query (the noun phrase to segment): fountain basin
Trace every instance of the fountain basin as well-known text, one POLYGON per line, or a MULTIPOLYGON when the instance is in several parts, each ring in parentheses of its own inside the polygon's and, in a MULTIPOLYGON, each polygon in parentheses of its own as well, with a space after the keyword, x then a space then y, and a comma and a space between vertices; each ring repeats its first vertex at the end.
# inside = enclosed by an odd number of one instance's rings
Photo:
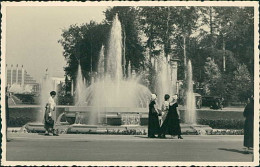
MULTIPOLYGON (((229 107, 222 110, 214 110, 207 108, 196 109, 197 115, 197 120, 223 120, 227 121, 232 122, 232 120, 238 122, 244 122, 243 112, 244 108, 233 108, 229 107)), ((40 111, 40 106, 34 106, 24 106, 23 107, 17 106, 10 106, 9 110, 10 114, 9 127, 21 127, 30 122, 43 122, 41 121, 37 121, 37 116, 40 111)), ((57 114, 56 118, 60 118, 58 117, 65 112, 66 118, 67 116, 67 121, 71 124, 75 124, 76 110, 83 114, 88 113, 87 110, 83 110, 85 107, 81 107, 83 111, 78 111, 81 109, 73 109, 77 107, 71 106, 57 106, 57 114)), ((116 126, 121 126, 121 119, 122 115, 127 114, 127 112, 122 112, 125 110, 119 110, 116 112, 107 112, 106 115, 107 121, 107 125, 116 126)), ((148 124, 148 109, 140 109, 142 110, 137 109, 132 111, 138 111, 140 118, 140 125, 147 126, 148 124)), ((184 120, 185 107, 181 106, 179 107, 181 120, 184 120)), ((63 118, 61 122, 67 122, 63 118)), ((217 128, 226 128, 224 127, 214 127, 217 128)), ((129 113, 138 114, 131 112, 129 111, 129 113)))
POLYGON ((44 125, 43 123, 38 122, 34 122, 32 123, 28 123, 25 125, 25 129, 26 128, 28 132, 37 132, 37 133, 41 132, 45 132, 44 125))
POLYGON ((85 106, 72 106, 65 108, 65 111, 70 112, 87 112, 98 111, 104 113, 135 113, 148 113, 148 108, 138 108, 122 107, 101 107, 85 106))

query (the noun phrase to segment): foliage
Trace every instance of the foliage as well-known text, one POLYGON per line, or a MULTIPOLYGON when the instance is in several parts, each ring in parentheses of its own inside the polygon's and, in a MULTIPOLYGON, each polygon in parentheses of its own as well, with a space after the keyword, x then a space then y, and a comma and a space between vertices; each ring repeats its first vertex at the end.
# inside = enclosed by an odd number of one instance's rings
POLYGON ((65 77, 65 84, 59 84, 57 87, 58 89, 57 93, 58 91, 57 98, 57 104, 60 105, 72 105, 73 103, 73 98, 68 90, 68 88, 70 85, 70 84, 66 82, 68 82, 66 78, 68 77, 65 77))
POLYGON ((216 10, 219 27, 220 34, 222 34, 225 42, 226 44, 226 49, 229 50, 234 53, 235 57, 240 63, 244 63, 249 68, 249 72, 251 76, 253 76, 254 50, 254 8, 252 7, 244 7, 228 8, 230 7, 223 8, 217 7, 216 10))
MULTIPOLYGON (((163 55, 168 58, 173 59, 179 58, 181 63, 179 70, 178 77, 179 79, 183 79, 184 75, 183 74, 185 68, 183 68, 184 60, 182 57, 183 53, 183 37, 188 38, 192 32, 196 27, 196 21, 198 16, 196 13, 196 8, 192 7, 139 7, 139 16, 140 28, 142 33, 145 37, 143 41, 143 45, 148 55, 148 60, 149 60, 148 64, 151 64, 151 58, 159 59, 159 56, 163 55)), ((151 84, 155 82, 156 78, 152 77, 149 81, 151 84)), ((155 68, 151 66, 150 69, 155 68)), ((154 77, 153 73, 150 74, 154 77)))
POLYGON ((205 69, 205 81, 203 82, 205 93, 206 95, 210 95, 215 96, 213 95, 218 95, 219 91, 220 91, 218 85, 219 81, 221 77, 221 74, 218 67, 213 60, 209 57, 208 57, 204 67, 205 69))
POLYGON ((216 129, 243 129, 244 127, 244 120, 225 119, 212 120, 204 119, 199 119, 198 122, 198 124, 203 125, 209 125, 211 128, 216 129))
POLYGON ((18 94, 14 94, 15 97, 19 99, 22 103, 23 104, 33 104, 37 103, 37 100, 34 99, 36 99, 34 94, 20 94, 16 93, 18 94))
POLYGON ((82 67, 83 71, 83 75, 88 79, 90 79, 89 72, 96 71, 99 54, 102 44, 106 44, 108 36, 107 32, 109 28, 107 24, 99 24, 91 20, 90 23, 87 23, 80 26, 76 25, 71 25, 68 30, 63 30, 62 39, 58 41, 63 46, 64 50, 63 54, 67 61, 67 65, 65 68, 66 75, 68 75, 71 79, 75 80, 76 76, 77 69, 79 62, 82 67))
POLYGON ((250 97, 253 93, 253 83, 252 83, 250 75, 246 65, 244 64, 239 64, 236 71, 234 73, 234 78, 232 84, 234 87, 233 91, 232 92, 233 98, 234 100, 242 102, 242 101, 246 101, 248 97, 250 97))
MULTIPOLYGON (((249 7, 199 7, 198 9, 201 18, 200 31, 199 35, 194 37, 196 38, 195 43, 197 50, 194 58, 192 59, 194 63, 194 77, 196 81, 201 82, 207 82, 207 78, 201 74, 204 69, 202 69, 203 64, 207 58, 205 56, 212 58, 218 66, 220 70, 221 76, 218 83, 219 90, 221 90, 220 94, 227 99, 231 101, 235 100, 239 100, 239 96, 236 92, 242 92, 238 87, 234 86, 234 72, 237 68, 239 63, 241 64, 245 64, 248 69, 250 77, 252 81, 254 74, 253 75, 254 62, 253 64, 254 54, 253 50, 254 46, 254 33, 253 8, 249 7), (224 56, 226 61, 225 60, 226 67, 225 72, 223 68, 224 56)), ((250 87, 253 86, 251 81, 250 87)), ((246 86, 247 84, 243 85, 246 86)))
POLYGON ((106 18, 103 22, 99 24, 93 21, 80 26, 76 25, 71 25, 69 29, 63 31, 60 42, 64 49, 64 56, 68 62, 65 70, 68 77, 74 80, 76 75, 77 68, 79 61, 82 66, 84 76, 88 81, 90 72, 95 72, 102 43, 106 48, 108 40, 111 23, 116 13, 117 13, 122 26, 123 41, 126 60, 125 62, 126 68, 131 60, 132 69, 134 69, 143 75, 142 82, 146 85, 153 91, 156 79, 154 76, 155 70, 151 62, 152 58, 158 59, 158 56, 163 55, 173 59, 178 58, 180 62, 178 70, 178 80, 184 80, 185 65, 186 59, 191 59, 193 68, 193 80, 204 85, 204 91, 206 95, 216 95, 221 96, 231 101, 236 100, 241 101, 247 94, 252 93, 253 88, 254 66, 254 7, 167 7, 163 6, 149 7, 131 7, 127 6, 123 7, 116 6, 108 9, 104 12, 106 18), (244 64, 243 68, 238 70, 246 72, 244 78, 248 83, 242 82, 239 78, 243 72, 234 73, 240 65, 238 64, 244 64), (186 57, 184 57, 184 47, 186 52, 186 57), (207 59, 209 56, 211 60, 207 59), (186 42, 184 43, 184 37, 186 42))
POLYGON ((214 130, 207 130, 206 133, 208 135, 243 135, 244 133, 243 129, 226 129, 216 130, 212 129, 214 130))

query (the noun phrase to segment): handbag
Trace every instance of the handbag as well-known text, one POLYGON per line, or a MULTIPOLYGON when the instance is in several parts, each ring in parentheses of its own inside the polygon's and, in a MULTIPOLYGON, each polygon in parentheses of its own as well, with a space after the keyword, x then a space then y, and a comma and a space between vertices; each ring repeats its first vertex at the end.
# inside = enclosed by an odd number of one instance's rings
POLYGON ((50 124, 54 124, 54 121, 51 117, 47 117, 49 118, 45 121, 50 124))

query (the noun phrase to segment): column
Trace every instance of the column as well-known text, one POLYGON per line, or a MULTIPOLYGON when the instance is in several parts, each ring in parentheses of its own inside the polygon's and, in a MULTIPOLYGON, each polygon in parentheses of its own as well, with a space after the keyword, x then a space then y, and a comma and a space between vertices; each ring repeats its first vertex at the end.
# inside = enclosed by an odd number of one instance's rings
POLYGON ((13 82, 13 65, 11 65, 11 81, 10 86, 12 86, 13 82))
POLYGON ((25 73, 23 66, 22 64, 22 74, 21 83, 22 87, 24 87, 25 73))
POLYGON ((17 63, 16 70, 16 84, 18 84, 18 65, 17 63))

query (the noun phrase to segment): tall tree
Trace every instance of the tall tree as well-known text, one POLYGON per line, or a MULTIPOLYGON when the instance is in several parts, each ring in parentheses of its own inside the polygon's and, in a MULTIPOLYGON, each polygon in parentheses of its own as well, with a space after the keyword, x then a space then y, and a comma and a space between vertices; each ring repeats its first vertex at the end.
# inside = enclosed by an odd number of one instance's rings
POLYGON ((218 64, 215 64, 214 60, 209 57, 208 57, 204 67, 205 69, 205 79, 203 83, 206 96, 207 95, 219 95, 221 91, 218 86, 219 86, 218 83, 221 78, 221 74, 219 69, 217 65, 218 64))
POLYGON ((67 61, 67 65, 65 68, 66 75, 70 76, 75 82, 76 77, 77 69, 79 62, 82 68, 83 74, 89 80, 89 73, 96 71, 99 54, 102 44, 105 44, 108 37, 107 31, 109 26, 106 24, 99 24, 93 21, 79 26, 77 25, 71 25, 67 30, 63 30, 62 37, 59 41, 64 48, 63 55, 67 61))
POLYGON ((233 87, 232 93, 234 102, 235 101, 240 101, 242 102, 248 100, 246 99, 252 95, 253 95, 253 89, 254 89, 252 81, 248 70, 246 65, 244 64, 239 64, 236 71, 234 73, 234 78, 232 83, 233 87))
MULTIPOLYGON (((183 59, 183 55, 184 55, 183 51, 185 47, 183 41, 185 35, 185 40, 189 39, 192 32, 196 27, 196 23, 198 16, 196 12, 196 8, 192 7, 141 7, 140 10, 140 22, 142 26, 142 30, 147 38, 145 43, 145 47, 149 50, 149 56, 155 58, 163 51, 166 57, 170 55, 174 56, 170 58, 181 58, 181 62, 185 64, 183 59)), ((183 68, 179 71, 183 72, 183 68)))
POLYGON ((251 77, 253 76, 254 62, 254 8, 252 7, 236 7, 232 8, 226 7, 221 7, 223 8, 217 7, 216 10, 219 29, 220 34, 223 34, 223 40, 225 44, 226 50, 229 50, 233 52, 236 59, 241 63, 243 63, 248 67, 251 77))

